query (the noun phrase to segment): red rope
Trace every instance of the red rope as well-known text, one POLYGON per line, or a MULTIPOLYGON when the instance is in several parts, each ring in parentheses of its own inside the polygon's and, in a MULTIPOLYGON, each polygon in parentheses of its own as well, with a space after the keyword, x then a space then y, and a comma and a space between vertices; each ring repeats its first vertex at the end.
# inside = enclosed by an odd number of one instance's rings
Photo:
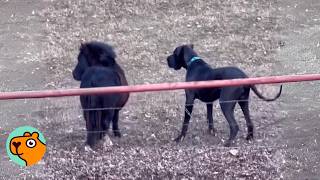
POLYGON ((217 87, 236 86, 240 85, 261 84, 266 84, 287 83, 291 82, 312 81, 320 80, 320 74, 309 74, 305 75, 291 75, 279 76, 261 77, 241 79, 221 80, 206 81, 186 82, 165 83, 155 84, 136 85, 128 86, 118 86, 97 88, 69 89, 48 90, 38 91, 28 91, 6 92, 0 92, 0 100, 13 99, 41 98, 51 97, 55 97, 72 96, 101 94, 137 92, 160 91, 170 90, 185 89, 211 88, 217 87))

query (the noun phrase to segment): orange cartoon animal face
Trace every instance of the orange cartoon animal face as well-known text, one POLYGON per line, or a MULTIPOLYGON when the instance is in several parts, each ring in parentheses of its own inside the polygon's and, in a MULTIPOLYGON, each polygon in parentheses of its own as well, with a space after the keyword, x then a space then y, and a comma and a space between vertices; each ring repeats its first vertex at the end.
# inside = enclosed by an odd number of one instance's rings
POLYGON ((12 138, 10 142, 10 150, 12 154, 19 156, 19 158, 25 161, 27 166, 30 166, 36 163, 41 160, 46 151, 46 145, 39 140, 39 135, 36 131, 31 134, 30 132, 25 132, 23 136, 20 136, 12 138))

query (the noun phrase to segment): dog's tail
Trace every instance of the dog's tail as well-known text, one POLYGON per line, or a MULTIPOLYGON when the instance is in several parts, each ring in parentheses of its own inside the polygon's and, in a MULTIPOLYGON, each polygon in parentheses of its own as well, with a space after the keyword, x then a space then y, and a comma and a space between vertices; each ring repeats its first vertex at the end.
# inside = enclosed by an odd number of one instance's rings
POLYGON ((282 86, 281 84, 280 89, 278 93, 275 97, 270 99, 263 96, 257 89, 255 85, 251 85, 250 87, 257 96, 261 99, 265 101, 273 101, 279 98, 282 92, 282 86))

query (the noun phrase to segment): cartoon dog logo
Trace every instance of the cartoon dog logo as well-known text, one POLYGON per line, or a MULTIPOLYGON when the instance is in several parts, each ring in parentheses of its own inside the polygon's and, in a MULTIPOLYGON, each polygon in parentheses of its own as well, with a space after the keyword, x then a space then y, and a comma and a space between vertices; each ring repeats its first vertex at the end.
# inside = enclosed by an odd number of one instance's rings
POLYGON ((21 159, 26 163, 26 166, 31 166, 41 160, 44 155, 46 151, 46 144, 40 141, 39 137, 39 133, 37 132, 29 133, 31 132, 26 132, 22 135, 24 136, 19 136, 13 137, 10 141, 10 147, 9 147, 12 154, 17 156, 21 159))

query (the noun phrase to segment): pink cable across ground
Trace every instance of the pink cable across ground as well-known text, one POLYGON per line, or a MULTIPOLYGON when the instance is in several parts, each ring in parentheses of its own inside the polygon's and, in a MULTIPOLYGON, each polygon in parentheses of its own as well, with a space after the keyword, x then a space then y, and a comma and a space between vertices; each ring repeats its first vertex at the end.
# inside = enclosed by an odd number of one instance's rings
POLYGON ((50 97, 58 97, 71 96, 88 95, 107 94, 114 93, 139 92, 162 91, 168 90, 187 89, 210 88, 217 87, 236 86, 240 85, 261 84, 268 84, 285 83, 292 82, 311 81, 320 80, 320 74, 308 74, 304 75, 289 75, 279 76, 261 77, 241 79, 223 80, 204 81, 188 82, 163 83, 157 84, 131 85, 133 86, 118 86, 97 88, 69 89, 46 90, 40 91, 28 91, 6 92, 0 92, 0 100, 13 99, 43 98, 50 97))

